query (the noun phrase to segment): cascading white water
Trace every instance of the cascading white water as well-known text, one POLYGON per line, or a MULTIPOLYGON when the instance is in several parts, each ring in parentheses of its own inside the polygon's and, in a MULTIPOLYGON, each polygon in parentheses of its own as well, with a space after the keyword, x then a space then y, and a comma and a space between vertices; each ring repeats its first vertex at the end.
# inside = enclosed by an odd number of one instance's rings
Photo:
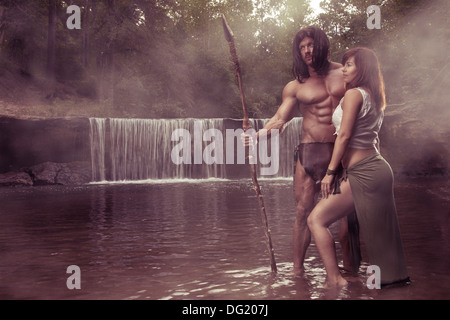
MULTIPOLYGON (((227 129, 235 130, 240 128, 242 120, 222 119, 113 119, 90 118, 90 130, 92 170, 93 181, 106 181, 161 179, 195 179, 218 178, 239 178, 248 177, 248 170, 243 164, 231 164, 225 161, 206 164, 202 159, 198 161, 212 142, 204 140, 203 133, 213 130, 224 135, 227 129), (173 133, 180 129, 187 134, 180 140, 191 139, 183 142, 192 160, 179 164, 174 163, 173 158, 174 147, 181 141, 173 141, 173 133)), ((279 141, 279 168, 276 175, 270 177, 292 177, 293 171, 293 150, 298 141, 301 126, 302 118, 294 118, 281 135, 279 141)), ((257 130, 263 126, 266 120, 252 120, 252 126, 257 130)), ((221 148, 225 151, 224 145, 216 145, 216 151, 221 148)), ((239 141, 232 141, 235 150, 239 141)))
POLYGON ((92 177, 93 181, 102 181, 106 180, 105 175, 105 129, 106 129, 105 125, 106 119, 98 118, 90 118, 90 141, 91 155, 92 173, 92 177))
MULTIPOLYGON (((193 133, 194 119, 176 119, 166 120, 144 119, 109 119, 110 135, 111 179, 115 181, 120 180, 168 179, 173 178, 206 178, 210 177, 225 178, 225 169, 223 165, 215 164, 206 166, 187 163, 179 165, 174 164, 171 158, 171 155, 175 142, 171 141, 172 133, 178 129, 183 129, 193 133)), ((202 124, 203 130, 214 128, 222 130, 223 121, 216 119, 201 120, 202 124)))

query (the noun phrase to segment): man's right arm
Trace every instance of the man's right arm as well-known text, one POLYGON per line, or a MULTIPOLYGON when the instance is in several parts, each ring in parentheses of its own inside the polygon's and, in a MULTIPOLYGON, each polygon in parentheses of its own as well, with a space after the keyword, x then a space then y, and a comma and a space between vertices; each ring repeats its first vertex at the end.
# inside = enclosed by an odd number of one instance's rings
POLYGON ((298 107, 298 102, 296 94, 298 88, 295 80, 288 83, 283 90, 282 99, 282 103, 275 114, 266 124, 263 129, 267 129, 267 135, 270 136, 270 131, 273 129, 277 129, 281 132, 285 124, 291 120, 297 115, 298 107))

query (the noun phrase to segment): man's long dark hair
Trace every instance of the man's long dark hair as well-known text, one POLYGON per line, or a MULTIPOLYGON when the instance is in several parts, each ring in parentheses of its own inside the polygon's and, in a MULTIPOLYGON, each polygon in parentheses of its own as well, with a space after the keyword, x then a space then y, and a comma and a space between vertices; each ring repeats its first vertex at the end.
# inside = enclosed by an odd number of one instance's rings
POLYGON ((319 27, 310 26, 300 30, 296 35, 293 42, 293 69, 292 69, 294 77, 300 82, 304 82, 304 80, 310 77, 307 65, 303 60, 301 54, 299 47, 300 42, 306 37, 314 38, 314 46, 312 56, 312 66, 318 75, 327 75, 329 70, 330 63, 329 58, 330 43, 328 37, 319 27))

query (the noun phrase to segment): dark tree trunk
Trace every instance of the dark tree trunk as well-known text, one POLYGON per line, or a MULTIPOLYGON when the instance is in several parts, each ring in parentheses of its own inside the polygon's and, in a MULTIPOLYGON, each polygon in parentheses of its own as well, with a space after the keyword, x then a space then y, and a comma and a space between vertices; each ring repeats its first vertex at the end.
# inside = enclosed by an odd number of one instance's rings
POLYGON ((57 18, 56 11, 56 0, 49 0, 49 6, 48 29, 47 64, 47 76, 49 80, 53 82, 55 79, 55 57, 56 35, 56 16, 57 18))
POLYGON ((90 5, 91 0, 86 0, 85 3, 85 12, 83 20, 83 36, 82 41, 83 41, 82 45, 83 55, 83 66, 86 68, 90 67, 89 66, 89 42, 90 24, 89 15, 91 4, 90 5))

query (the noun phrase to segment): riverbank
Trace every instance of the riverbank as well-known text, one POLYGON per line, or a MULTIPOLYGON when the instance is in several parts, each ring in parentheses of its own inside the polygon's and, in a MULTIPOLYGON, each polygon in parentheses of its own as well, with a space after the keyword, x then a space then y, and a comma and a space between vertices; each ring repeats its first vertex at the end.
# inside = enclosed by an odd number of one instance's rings
POLYGON ((7 117, 24 120, 51 119, 64 119, 98 117, 125 117, 130 116, 129 114, 117 111, 111 110, 109 103, 107 101, 101 102, 85 98, 85 99, 80 98, 76 100, 66 99, 59 99, 47 100, 39 97, 32 101, 34 98, 29 96, 24 98, 30 100, 18 104, 10 101, 0 100, 0 117, 7 117))

